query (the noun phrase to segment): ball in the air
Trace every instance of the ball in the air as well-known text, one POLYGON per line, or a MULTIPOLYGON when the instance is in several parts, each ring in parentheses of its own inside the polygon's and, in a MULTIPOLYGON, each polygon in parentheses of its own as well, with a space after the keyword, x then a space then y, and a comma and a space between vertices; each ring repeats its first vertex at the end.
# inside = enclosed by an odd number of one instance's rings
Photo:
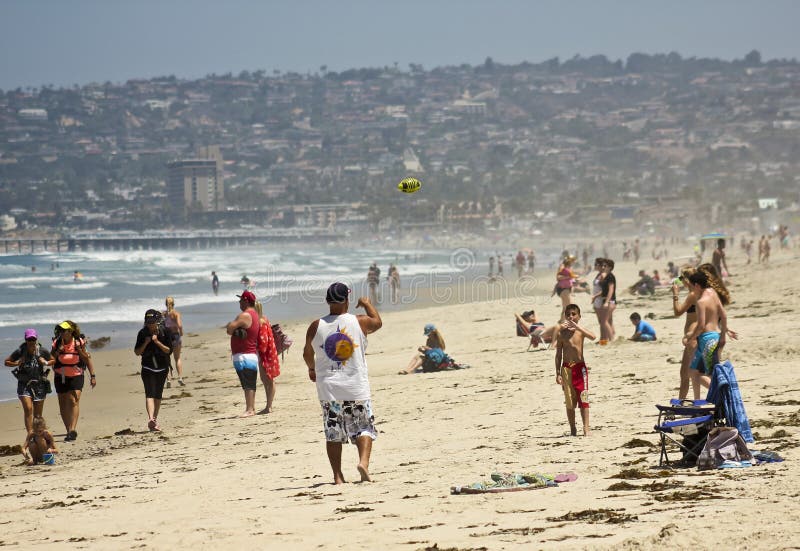
POLYGON ((403 179, 398 185, 398 189, 402 192, 407 193, 413 193, 417 191, 421 188, 421 183, 418 179, 411 177, 403 179))

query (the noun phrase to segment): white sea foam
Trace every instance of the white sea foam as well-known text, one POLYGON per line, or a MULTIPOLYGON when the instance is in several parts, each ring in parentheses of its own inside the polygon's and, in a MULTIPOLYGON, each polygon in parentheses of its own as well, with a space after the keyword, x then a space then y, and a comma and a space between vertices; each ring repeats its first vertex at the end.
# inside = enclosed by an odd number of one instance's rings
POLYGON ((35 289, 37 285, 8 285, 9 290, 10 289, 35 289))
POLYGON ((64 306, 76 306, 96 304, 102 304, 111 303, 112 299, 109 297, 81 300, 61 300, 53 302, 30 302, 8 303, 0 303, 0 309, 34 309, 38 311, 43 311, 49 308, 58 308, 64 306))
POLYGON ((177 285, 197 283, 198 279, 184 279, 180 280, 170 279, 162 279, 158 280, 148 280, 140 281, 124 280, 120 282, 127 285, 149 287, 165 287, 163 286, 172 287, 177 285))
POLYGON ((32 283, 55 283, 67 281, 69 280, 63 276, 42 276, 31 275, 27 276, 23 276, 6 278, 0 278, 0 285, 8 284, 25 283, 27 284, 32 283))
POLYGON ((88 290, 102 288, 107 286, 110 282, 96 281, 98 282, 86 283, 77 281, 70 284, 56 285, 51 285, 50 287, 55 289, 70 290, 74 291, 83 290, 88 290))

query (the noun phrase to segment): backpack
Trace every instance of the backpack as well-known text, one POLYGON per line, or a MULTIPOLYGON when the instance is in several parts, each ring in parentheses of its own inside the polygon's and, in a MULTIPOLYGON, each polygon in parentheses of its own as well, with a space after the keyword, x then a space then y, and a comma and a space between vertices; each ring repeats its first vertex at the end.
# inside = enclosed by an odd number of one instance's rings
POLYGON ((18 351, 20 356, 19 361, 19 366, 15 367, 11 372, 14 377, 21 382, 26 384, 30 381, 37 381, 41 378, 43 370, 37 360, 41 355, 41 345, 37 342, 35 354, 31 357, 27 351, 27 345, 24 343, 19 346, 18 351))
MULTIPOLYGON (((86 361, 78 353, 79 349, 85 350, 87 340, 84 334, 82 334, 78 337, 74 337, 75 347, 75 352, 79 357, 78 363, 73 366, 66 366, 61 363, 60 358, 60 354, 55 351, 61 343, 61 336, 60 335, 54 339, 52 343, 51 355, 55 358, 54 370, 66 367, 73 367, 79 369, 81 373, 86 369, 86 361)), ((64 376, 62 372, 62 377, 64 376)))
POLYGON ((277 353, 282 355, 281 356, 282 361, 283 359, 284 352, 288 350, 294 342, 288 335, 286 335, 279 324, 272 324, 271 327, 274 341, 277 353))

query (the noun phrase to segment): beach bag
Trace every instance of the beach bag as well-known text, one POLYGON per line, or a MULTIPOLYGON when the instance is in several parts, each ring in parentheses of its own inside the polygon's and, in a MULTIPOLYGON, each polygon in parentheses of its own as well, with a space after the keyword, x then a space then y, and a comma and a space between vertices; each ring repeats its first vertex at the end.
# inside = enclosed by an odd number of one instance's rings
POLYGON ((717 468, 727 460, 739 462, 744 461, 752 461, 753 457, 739 431, 734 427, 716 427, 709 432, 706 443, 698 458, 697 463, 698 470, 707 470, 717 468))
POLYGON ((281 354, 281 359, 283 359, 284 352, 288 350, 293 343, 293 340, 283 332, 280 324, 272 324, 271 327, 276 350, 277 354, 281 354))

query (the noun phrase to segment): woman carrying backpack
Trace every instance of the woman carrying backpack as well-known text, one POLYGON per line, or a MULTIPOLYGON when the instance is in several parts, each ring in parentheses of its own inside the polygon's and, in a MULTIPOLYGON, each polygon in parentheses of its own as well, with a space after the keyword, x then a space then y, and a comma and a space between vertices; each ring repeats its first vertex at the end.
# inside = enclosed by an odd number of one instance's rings
POLYGON ((23 408, 24 422, 27 434, 31 433, 34 417, 42 417, 45 395, 51 391, 45 366, 52 365, 53 361, 48 351, 42 349, 38 341, 38 334, 35 329, 29 328, 24 331, 25 342, 4 360, 5 366, 15 368, 13 373, 18 380, 17 393, 23 408))
POLYGON ((77 439, 77 433, 76 429, 79 417, 79 404, 84 383, 84 370, 88 368, 90 375, 90 384, 93 389, 96 385, 96 377, 94 367, 90 355, 86 349, 86 339, 81 333, 78 325, 74 321, 67 320, 56 326, 51 354, 54 358, 55 387, 58 398, 61 417, 67 433, 64 441, 73 441, 77 439))

